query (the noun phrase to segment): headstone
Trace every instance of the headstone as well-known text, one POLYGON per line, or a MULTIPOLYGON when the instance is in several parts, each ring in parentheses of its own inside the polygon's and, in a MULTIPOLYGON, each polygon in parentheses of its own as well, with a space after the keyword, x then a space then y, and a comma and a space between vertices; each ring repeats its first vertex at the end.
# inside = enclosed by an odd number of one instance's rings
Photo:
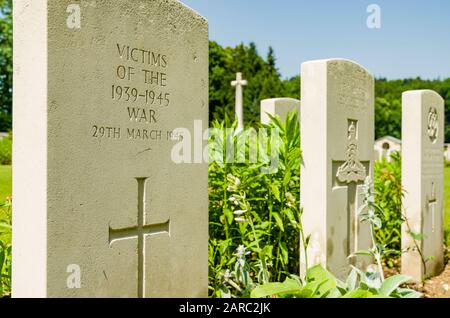
POLYGON ((115 1, 81 1, 76 4, 71 0, 48 1, 18 0, 14 3, 14 161, 13 297, 206 297, 208 284, 208 164, 174 164, 170 152, 183 136, 172 133, 179 127, 193 131, 194 120, 201 120, 206 129, 208 118, 208 22, 178 1, 119 0, 115 1))
MULTIPOLYGON (((372 75, 362 67, 352 61, 337 59, 305 62, 302 66, 301 75, 302 79, 301 138, 303 161, 301 168, 301 205, 303 209, 303 222, 305 235, 311 235, 307 251, 308 265, 321 264, 340 278, 346 278, 350 264, 363 268, 371 262, 367 257, 347 258, 358 250, 367 250, 371 243, 369 227, 366 223, 360 223, 357 214, 363 200, 362 186, 366 178, 373 175, 374 115, 374 80, 372 75)), ((306 261, 302 254, 301 269, 304 270, 306 261)))
POLYGON ((446 161, 450 161, 450 144, 446 143, 444 146, 444 160, 446 161))
POLYGON ((297 110, 300 116, 300 107, 301 103, 300 100, 295 99, 291 98, 275 98, 273 99, 266 99, 261 101, 261 111, 260 109, 261 123, 264 124, 269 124, 271 120, 269 114, 272 116, 279 116, 282 122, 284 122, 289 112, 297 110))
POLYGON ((231 86, 235 87, 236 92, 235 103, 235 111, 237 123, 237 130, 241 132, 244 128, 244 121, 243 100, 243 87, 247 85, 247 81, 242 79, 242 73, 237 73, 236 76, 236 80, 231 82, 231 86))
POLYGON ((391 162, 391 155, 397 152, 400 153, 401 151, 401 140, 397 138, 390 136, 385 136, 380 138, 375 141, 374 149, 375 153, 375 160, 381 160, 384 158, 389 162, 391 162))
POLYGON ((403 224, 402 233, 402 273, 410 276, 416 281, 421 282, 424 278, 439 274, 443 270, 444 262, 443 249, 444 231, 443 227, 444 169, 444 160, 443 156, 444 142, 444 100, 435 92, 428 89, 403 92, 402 109, 402 184, 405 191, 403 202, 404 211, 407 221, 403 224))

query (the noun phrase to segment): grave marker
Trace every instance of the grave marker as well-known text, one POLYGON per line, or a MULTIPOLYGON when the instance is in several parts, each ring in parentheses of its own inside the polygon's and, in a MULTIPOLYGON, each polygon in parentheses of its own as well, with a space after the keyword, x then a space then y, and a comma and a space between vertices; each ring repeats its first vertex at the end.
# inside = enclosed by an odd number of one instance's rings
POLYGON ((208 123, 208 32, 207 21, 178 1, 119 0, 113 1, 80 1, 75 11, 70 0, 47 1, 15 0, 14 5, 14 163, 13 296, 18 297, 206 297, 208 285, 208 164, 175 164, 171 157, 172 150, 182 137, 173 132, 184 127, 194 135, 194 120, 208 123))
POLYGON ((402 182, 405 192, 403 200, 404 212, 409 224, 403 223, 402 234, 402 250, 406 252, 402 253, 402 273, 411 276, 415 281, 420 282, 425 278, 439 274, 443 269, 444 264, 442 243, 444 239, 443 227, 444 167, 444 100, 435 92, 428 89, 403 92, 402 119, 402 182), (414 241, 411 232, 422 236, 421 240, 414 241), (423 256, 423 260, 417 248, 418 246, 423 256))
MULTIPOLYGON (((362 257, 347 259, 350 254, 370 247, 369 225, 360 223, 357 216, 358 210, 362 203, 362 184, 367 176, 373 177, 374 109, 374 81, 372 75, 356 63, 340 59, 305 62, 302 66, 301 138, 303 159, 301 170, 301 205, 303 209, 303 220, 305 235, 312 235, 308 248, 308 265, 322 264, 339 277, 344 278, 348 272, 350 263, 362 267, 369 264, 369 259, 362 257)), ((304 271, 306 261, 303 255, 301 262, 304 271)))
POLYGON ((291 98, 275 98, 273 99, 266 99, 261 101, 261 111, 260 109, 261 123, 264 124, 269 124, 271 120, 268 114, 272 116, 276 115, 280 117, 281 121, 284 122, 286 118, 288 113, 297 110, 300 116, 300 107, 301 103, 300 100, 295 99, 291 98))

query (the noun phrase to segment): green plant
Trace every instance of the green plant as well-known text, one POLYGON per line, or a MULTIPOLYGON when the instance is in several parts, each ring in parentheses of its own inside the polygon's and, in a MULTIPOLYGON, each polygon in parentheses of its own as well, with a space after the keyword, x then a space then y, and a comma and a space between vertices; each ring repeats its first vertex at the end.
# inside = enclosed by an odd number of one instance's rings
MULTIPOLYGON (((401 181, 401 158, 400 153, 396 152, 391 155, 391 161, 384 159, 376 162, 374 168, 374 198, 375 204, 383 210, 383 220, 381 228, 375 228, 375 237, 377 241, 386 246, 391 252, 391 256, 400 256, 401 252, 401 227, 403 222, 402 211, 402 199, 404 192, 401 181)), ((394 266, 393 257, 388 258, 384 258, 385 263, 390 267, 394 266)))
POLYGON ((352 271, 345 282, 341 281, 334 276, 320 265, 309 268, 303 280, 296 275, 286 279, 283 283, 270 283, 258 286, 251 292, 251 298, 275 297, 280 298, 416 298, 421 297, 421 294, 413 290, 399 287, 411 278, 403 275, 397 275, 381 281, 376 273, 370 271, 365 273, 354 267, 352 271))
POLYGON ((256 298, 274 296, 283 297, 306 298, 362 298, 383 297, 406 298, 414 298, 421 297, 421 294, 411 289, 399 287, 410 280, 408 276, 400 275, 392 276, 386 279, 384 277, 381 260, 382 257, 388 255, 391 251, 387 250, 386 245, 378 243, 375 236, 376 229, 382 228, 382 220, 385 213, 375 202, 375 195, 371 178, 367 177, 364 182, 363 191, 364 198, 363 203, 358 213, 360 222, 369 222, 372 242, 372 246, 369 250, 359 251, 353 255, 349 255, 349 259, 358 255, 369 256, 375 259, 376 266, 369 266, 365 272, 353 266, 346 282, 342 282, 321 266, 319 265, 307 269, 304 279, 297 277, 287 279, 282 283, 269 283, 258 286, 251 292, 251 296, 256 298))
POLYGON ((375 238, 385 250, 390 251, 381 256, 383 260, 388 267, 396 266, 395 262, 403 252, 401 246, 401 230, 402 224, 404 224, 408 235, 413 239, 414 244, 413 249, 417 251, 420 255, 423 267, 426 268, 426 263, 431 259, 422 254, 420 243, 423 239, 422 233, 416 233, 411 229, 402 204, 402 199, 405 193, 401 181, 401 157, 400 153, 396 152, 391 155, 391 161, 384 159, 375 163, 375 178, 374 189, 375 187, 374 198, 375 208, 383 212, 383 222, 381 227, 375 227, 375 238))
POLYGON ((291 113, 283 124, 278 118, 273 118, 271 125, 261 126, 272 133, 264 138, 259 137, 256 141, 252 140, 252 131, 248 130, 240 133, 227 133, 227 126, 236 127, 228 122, 214 122, 213 127, 216 131, 215 136, 210 136, 209 196, 210 200, 210 226, 209 261, 210 297, 242 297, 246 289, 244 282, 266 283, 270 281, 281 280, 298 271, 300 258, 299 241, 302 237, 301 212, 299 208, 299 180, 301 158, 300 145, 300 133, 297 113, 291 113), (242 281, 237 278, 237 271, 229 271, 239 260, 237 251, 241 245, 245 247, 246 253, 245 267, 250 279, 242 281), (236 147, 232 157, 242 156, 246 159, 227 163, 222 159, 230 154, 226 153, 226 141, 237 146, 240 142, 241 147, 236 147), (258 162, 250 160, 253 145, 257 145, 258 162), (269 167, 271 160, 278 158, 277 167, 269 167), (234 287, 231 278, 240 289, 234 287))
POLYGON ((11 292, 11 284, 12 262, 12 253, 11 236, 12 232, 11 211, 11 201, 9 198, 4 204, 0 205, 0 207, 6 209, 6 219, 0 221, 0 297, 9 296, 11 292))
POLYGON ((12 137, 10 132, 9 136, 6 137, 1 140, 0 141, 0 165, 9 165, 11 164, 12 156, 12 137))

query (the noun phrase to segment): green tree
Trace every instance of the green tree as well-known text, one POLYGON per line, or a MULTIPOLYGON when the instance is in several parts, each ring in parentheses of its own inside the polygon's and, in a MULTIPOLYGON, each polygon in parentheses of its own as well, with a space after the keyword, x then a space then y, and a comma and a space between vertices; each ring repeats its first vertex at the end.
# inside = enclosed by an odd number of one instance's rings
MULTIPOLYGON (((445 111, 446 123, 450 123, 450 79, 442 80, 424 80, 419 77, 400 80, 387 80, 383 78, 377 79, 376 84, 376 96, 375 127, 376 139, 386 135, 390 135, 401 138, 401 117, 402 93, 409 90, 428 89, 434 90, 445 99, 445 111)), ((450 142, 450 127, 446 124, 445 131, 445 140, 450 142)))
POLYGON ((277 68, 274 49, 270 47, 266 60, 260 56, 254 43, 248 45, 240 44, 234 48, 230 47, 224 48, 214 41, 210 41, 210 63, 209 67, 210 77, 209 83, 210 95, 210 121, 216 119, 221 120, 225 118, 234 119, 235 92, 230 84, 235 78, 236 72, 241 72, 248 83, 244 90, 244 113, 246 124, 252 124, 259 122, 260 110, 260 101, 265 98, 284 97, 284 86, 277 68))

